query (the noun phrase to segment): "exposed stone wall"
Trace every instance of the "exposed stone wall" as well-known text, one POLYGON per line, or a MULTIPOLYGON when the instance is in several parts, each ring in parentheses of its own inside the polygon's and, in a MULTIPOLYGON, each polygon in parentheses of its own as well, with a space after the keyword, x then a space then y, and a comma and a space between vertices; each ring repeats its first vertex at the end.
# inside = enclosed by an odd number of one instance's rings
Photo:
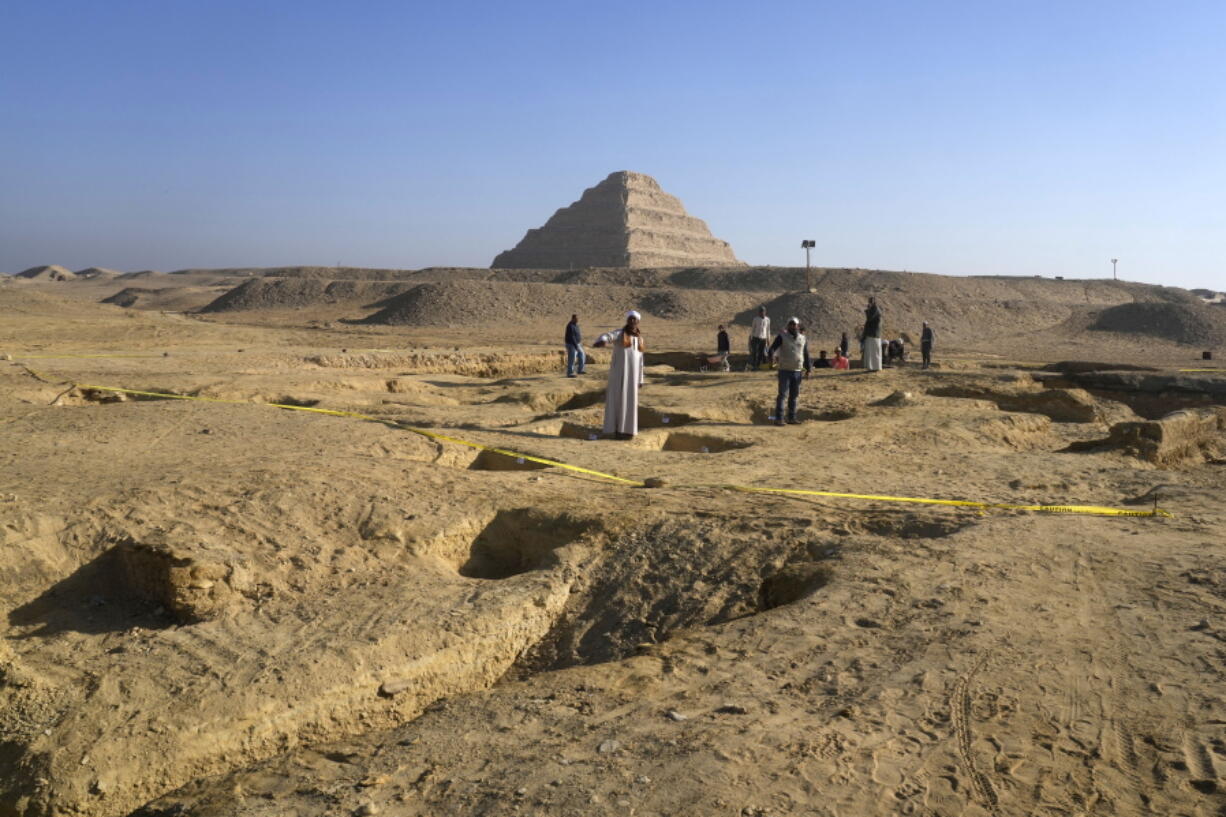
POLYGON ((622 171, 614 173, 597 185, 586 190, 577 202, 557 211, 541 228, 531 229, 514 249, 499 254, 491 266, 495 268, 531 268, 558 269, 584 267, 712 266, 740 266, 729 244, 712 236, 705 222, 687 214, 680 200, 664 192, 655 180, 643 174, 622 171))

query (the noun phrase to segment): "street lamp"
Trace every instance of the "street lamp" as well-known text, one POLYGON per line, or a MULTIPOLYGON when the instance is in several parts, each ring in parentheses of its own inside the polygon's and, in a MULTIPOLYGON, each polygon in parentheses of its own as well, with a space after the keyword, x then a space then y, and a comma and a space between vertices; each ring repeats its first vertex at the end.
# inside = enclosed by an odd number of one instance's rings
POLYGON ((815 291, 815 283, 812 277, 810 265, 810 250, 815 247, 815 240, 802 240, 801 248, 805 249, 806 257, 806 270, 805 279, 807 291, 811 292, 815 291))
POLYGON ((1111 258, 1111 262, 1113 266, 1113 280, 1118 280, 1116 273, 1116 267, 1118 260, 1117 258, 1111 258))

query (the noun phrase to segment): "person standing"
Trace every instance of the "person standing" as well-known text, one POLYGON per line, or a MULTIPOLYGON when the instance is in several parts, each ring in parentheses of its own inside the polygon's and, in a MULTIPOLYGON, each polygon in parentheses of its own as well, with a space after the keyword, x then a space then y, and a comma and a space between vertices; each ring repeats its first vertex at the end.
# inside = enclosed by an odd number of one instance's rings
POLYGON ((862 331, 861 340, 863 350, 862 355, 863 368, 870 371, 880 371, 882 367, 882 356, 881 331, 882 313, 876 302, 874 297, 869 297, 867 307, 865 311, 865 323, 862 331))
POLYGON ((730 354, 730 339, 724 325, 719 325, 717 335, 717 354, 722 355, 726 355, 730 354))
POLYGON ((931 363, 931 353, 934 341, 935 335, 928 322, 924 320, 921 337, 922 369, 928 369, 931 363))
POLYGON ((604 433, 613 435, 619 439, 630 439, 638 433, 638 398, 639 388, 643 381, 643 343, 639 324, 642 315, 633 309, 627 313, 625 326, 619 330, 601 335, 593 346, 600 348, 610 346, 612 351, 609 372, 603 428, 604 433))
POLYGON ((786 422, 790 424, 798 424, 797 407, 801 377, 809 377, 812 367, 807 345, 807 339, 801 330, 799 319, 793 317, 788 321, 785 331, 779 334, 771 346, 769 354, 773 358, 777 350, 779 355, 778 370, 778 390, 775 409, 775 425, 784 425, 784 400, 786 395, 788 401, 786 422))
POLYGON ((578 374, 585 374, 586 357, 582 345, 582 338, 577 315, 573 315, 565 330, 565 342, 567 357, 567 377, 576 377, 576 361, 578 374))
POLYGON ((751 362, 754 370, 759 370, 761 364, 767 360, 767 344, 770 337, 770 319, 767 315, 767 309, 762 305, 752 322, 750 334, 751 362))
POLYGON ((847 333, 843 331, 838 347, 843 357, 847 357, 849 349, 849 341, 847 333))

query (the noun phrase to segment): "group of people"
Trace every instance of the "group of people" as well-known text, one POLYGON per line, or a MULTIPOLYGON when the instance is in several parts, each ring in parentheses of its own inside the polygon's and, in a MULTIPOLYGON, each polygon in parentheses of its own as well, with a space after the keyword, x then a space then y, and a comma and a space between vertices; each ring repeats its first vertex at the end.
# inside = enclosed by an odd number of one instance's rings
MULTIPOLYGON (((801 380, 810 376, 813 368, 850 369, 848 333, 843 333, 831 359, 823 349, 816 359, 811 358, 802 322, 796 316, 789 319, 783 331, 771 338, 770 318, 765 307, 760 307, 751 324, 749 340, 750 365, 755 371, 774 362, 777 369, 778 389, 773 420, 776 425, 798 424, 797 407, 801 380)), ((638 392, 644 381, 643 366, 644 345, 640 327, 641 313, 630 309, 622 329, 602 334, 593 345, 598 348, 610 347, 611 354, 603 429, 604 434, 628 440, 638 432, 638 392)), ((882 340, 882 310, 871 296, 865 309, 865 320, 860 333, 862 369, 879 373, 884 359, 904 359, 905 351, 901 340, 882 340)), ((566 376, 573 377, 586 373, 586 361, 577 314, 572 316, 564 332, 567 355, 566 376)), ((921 335, 922 368, 929 369, 935 333, 925 320, 921 335)), ((732 349, 725 326, 719 325, 717 335, 717 355, 726 359, 732 349)))

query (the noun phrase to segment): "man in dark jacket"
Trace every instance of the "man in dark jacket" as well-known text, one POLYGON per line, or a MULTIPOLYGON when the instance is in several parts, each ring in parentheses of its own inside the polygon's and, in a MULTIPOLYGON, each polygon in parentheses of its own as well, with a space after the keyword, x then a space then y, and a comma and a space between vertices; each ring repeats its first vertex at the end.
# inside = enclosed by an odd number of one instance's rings
POLYGON ((870 371, 880 371, 882 366, 881 331, 882 313, 876 302, 874 297, 869 297, 867 307, 865 311, 865 323, 861 336, 863 368, 870 371))
POLYGON ((581 344, 581 333, 578 321, 577 315, 573 315, 565 330, 565 342, 567 353, 567 377, 576 377, 575 365, 577 361, 578 366, 577 374, 585 374, 586 357, 581 344))
POLYGON ((935 334, 927 321, 924 321, 921 336, 922 368, 927 369, 931 363, 931 353, 935 334))

